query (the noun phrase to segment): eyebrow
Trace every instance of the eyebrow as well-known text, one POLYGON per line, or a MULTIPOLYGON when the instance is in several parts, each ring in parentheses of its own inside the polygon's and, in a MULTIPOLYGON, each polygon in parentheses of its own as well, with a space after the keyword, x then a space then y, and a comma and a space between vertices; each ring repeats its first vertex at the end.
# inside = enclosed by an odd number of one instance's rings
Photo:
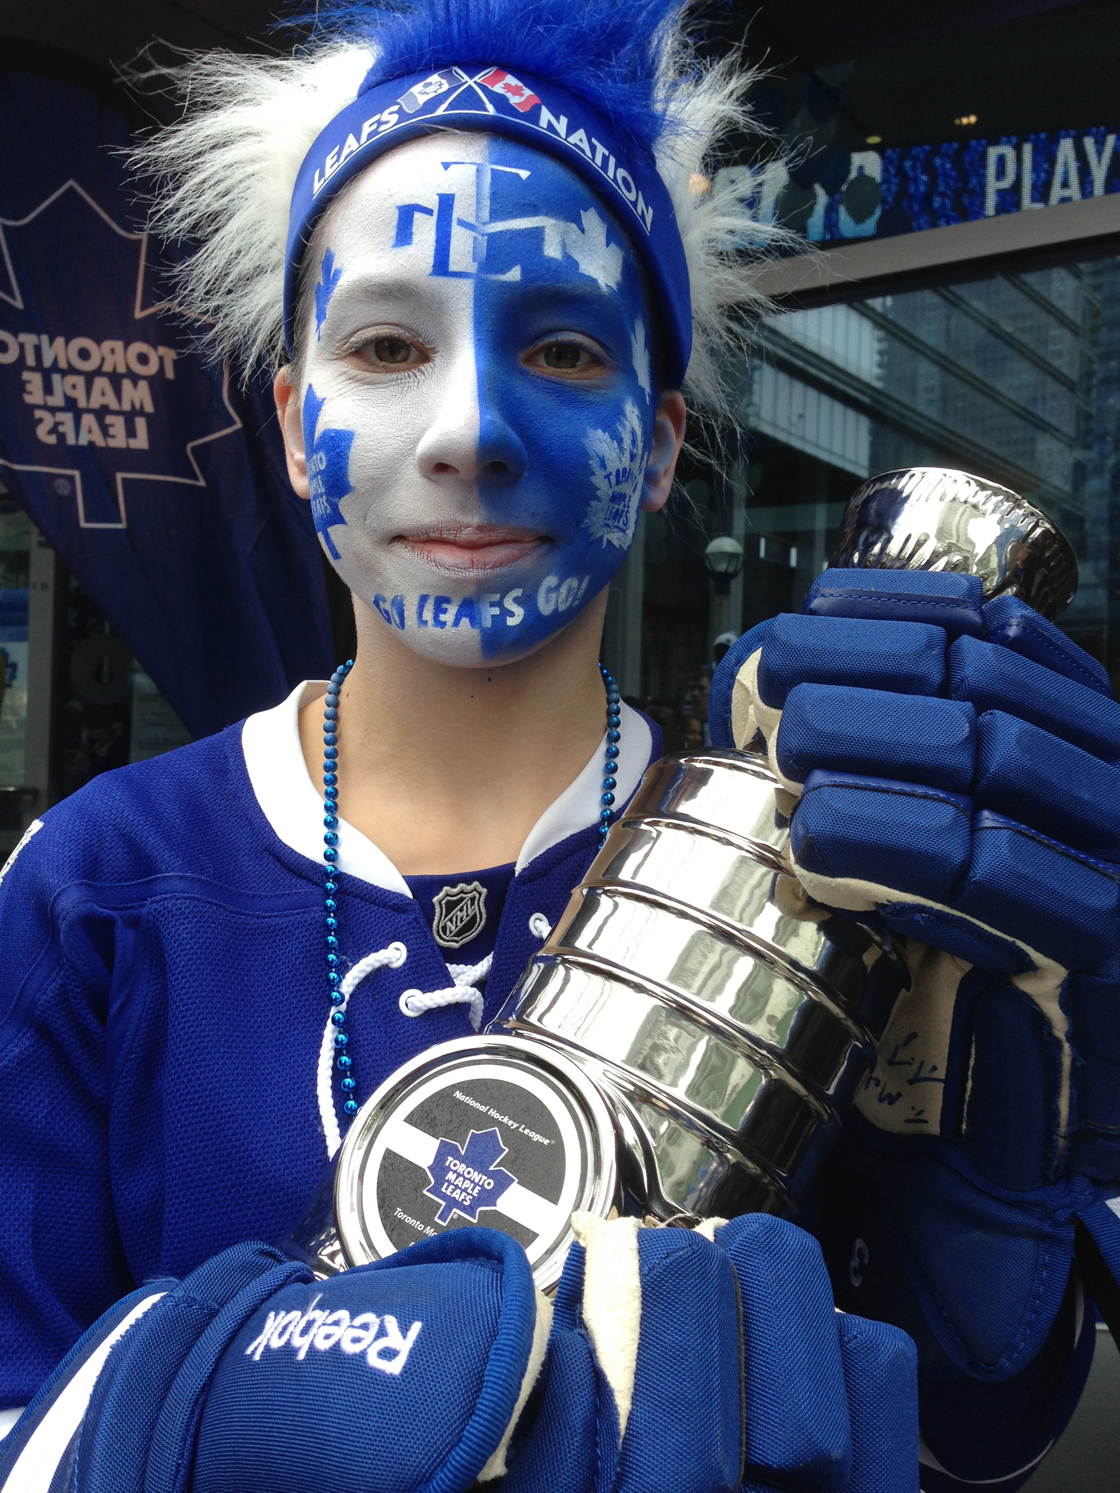
MULTIPOLYGON (((406 279, 393 274, 381 274, 369 271, 356 271, 349 277, 344 273, 335 293, 335 298, 345 298, 375 295, 379 297, 420 304, 429 299, 424 288, 416 283, 415 279, 406 279)), ((425 275, 425 282, 432 277, 425 275)))
POLYGON ((530 310, 551 308, 559 302, 573 306, 581 312, 600 313, 617 308, 623 315, 627 314, 626 298, 620 289, 609 288, 604 291, 594 282, 581 276, 579 280, 553 280, 508 282, 522 287, 518 300, 523 307, 530 310))

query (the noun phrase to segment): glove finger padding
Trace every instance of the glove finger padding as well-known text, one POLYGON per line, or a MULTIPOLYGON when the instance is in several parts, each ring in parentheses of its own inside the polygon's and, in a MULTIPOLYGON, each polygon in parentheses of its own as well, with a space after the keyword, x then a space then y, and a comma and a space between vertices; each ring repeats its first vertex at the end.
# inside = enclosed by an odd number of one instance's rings
POLYGON ((222 1252, 181 1281, 157 1281, 135 1292, 104 1314, 62 1361, 32 1401, 13 1434, 0 1447, 0 1491, 50 1487, 53 1493, 139 1493, 144 1486, 150 1446, 165 1400, 185 1361, 212 1322, 240 1301, 241 1320, 267 1296, 294 1279, 310 1279, 310 1273, 267 1245, 247 1243, 222 1252))
POLYGON ((779 730, 773 735, 775 764, 788 790, 799 794, 813 770, 887 778, 958 794, 968 794, 975 770, 977 722, 975 709, 968 703, 864 688, 799 684, 787 694, 779 730))
POLYGON ((538 1412, 523 1444, 512 1458, 502 1493, 666 1493, 729 1493, 739 1485, 741 1458, 740 1337, 735 1274, 726 1255, 701 1236, 686 1230, 641 1227, 636 1219, 602 1220, 576 1215, 577 1244, 572 1247, 554 1303, 554 1323, 538 1412))
POLYGON ((774 749, 775 765, 789 791, 800 793, 814 770, 883 778, 969 797, 973 808, 1027 823, 1036 831, 1091 857, 1114 855, 1120 843, 1120 770, 1085 751, 1002 710, 989 709, 979 718, 971 702, 907 695, 863 688, 801 684, 787 694, 774 749))
POLYGON ((847 1493, 918 1493, 919 1412, 916 1349, 907 1334, 887 1323, 839 1313, 837 1322, 851 1421, 852 1463, 847 1493))
POLYGON ((898 1328, 835 1312, 831 1285, 817 1240, 792 1224, 766 1215, 747 1215, 720 1228, 714 1237, 735 1265, 742 1299, 744 1357, 745 1491, 774 1487, 866 1493, 918 1493, 917 1359, 912 1340, 898 1328))
MULTIPOLYGON (((493 1229, 462 1229, 414 1245, 404 1252, 323 1282, 286 1288, 250 1319, 224 1352, 208 1388, 199 1434, 191 1493, 313 1493, 332 1486, 451 1493, 504 1471, 503 1446, 543 1358, 549 1312, 534 1287, 522 1247, 493 1229)), ((158 1484, 158 1493, 173 1493, 170 1480, 158 1484)))
POLYGON ((766 1215, 748 1215, 723 1226, 715 1236, 735 1267, 743 1304, 745 1463, 752 1474, 808 1487, 843 1488, 851 1472, 852 1449, 844 1373, 831 1288, 817 1242, 797 1226, 766 1215))
POLYGON ((755 1214, 727 1224, 710 1220, 701 1231, 644 1227, 631 1218, 606 1221, 576 1216, 581 1245, 573 1246, 555 1302, 553 1335, 530 1430, 512 1460, 502 1493, 718 1493, 722 1489, 780 1489, 824 1493, 917 1493, 918 1443, 914 1348, 897 1328, 838 1317, 819 1248, 810 1235, 783 1221, 755 1214))
POLYGON ((1051 963, 1062 968, 1091 968, 1115 955, 1120 938, 1120 890, 1114 869, 993 812, 973 810, 973 801, 898 782, 813 772, 794 817, 791 842, 795 872, 811 896, 822 903, 856 912, 880 909, 887 926, 909 936, 924 937, 996 972, 1051 963), (920 921, 928 905, 937 917, 920 921))
MULTIPOLYGON (((740 1360, 739 1313, 735 1278, 727 1259, 704 1238, 681 1229, 640 1229, 637 1234, 641 1276, 642 1312, 632 1398, 620 1455, 619 1489, 645 1493, 670 1487, 681 1492, 736 1488, 741 1466, 740 1360)), ((598 1289, 606 1298, 610 1287, 604 1280, 598 1289)))
POLYGON ((767 741, 771 764, 787 790, 803 799, 793 818, 791 848, 795 870, 809 894, 824 904, 855 912, 878 910, 892 930, 928 939, 994 971, 1038 966, 1038 956, 1063 968, 1092 968, 1120 949, 1120 712, 1100 667, 1017 599, 1005 597, 980 610, 980 581, 952 574, 825 572, 811 590, 804 615, 777 617, 732 648, 713 682, 713 740, 744 745, 756 727, 767 741))

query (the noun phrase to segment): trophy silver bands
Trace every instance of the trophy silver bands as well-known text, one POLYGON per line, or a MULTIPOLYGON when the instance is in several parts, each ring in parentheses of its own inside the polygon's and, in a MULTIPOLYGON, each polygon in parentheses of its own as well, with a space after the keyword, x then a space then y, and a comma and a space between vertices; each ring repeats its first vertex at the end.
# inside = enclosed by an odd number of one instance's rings
MULTIPOLYGON (((572 1212, 636 1214, 684 1224, 756 1210, 793 1215, 819 1163, 832 1144, 909 972, 888 940, 811 903, 788 868, 790 797, 779 788, 762 753, 749 747, 662 759, 653 765, 497 1020, 482 1035, 436 1046, 401 1068, 370 1097, 355 1117, 321 1197, 284 1247, 325 1274, 380 1258, 445 1229, 482 1223, 510 1234, 523 1245, 543 1290, 557 1282, 570 1241, 572 1212)), ((1013 592, 1052 618, 1072 599, 1078 575, 1071 546, 1042 514, 1009 490, 953 470, 913 468, 877 476, 854 493, 832 566, 949 570, 980 575, 986 597, 1013 592)))

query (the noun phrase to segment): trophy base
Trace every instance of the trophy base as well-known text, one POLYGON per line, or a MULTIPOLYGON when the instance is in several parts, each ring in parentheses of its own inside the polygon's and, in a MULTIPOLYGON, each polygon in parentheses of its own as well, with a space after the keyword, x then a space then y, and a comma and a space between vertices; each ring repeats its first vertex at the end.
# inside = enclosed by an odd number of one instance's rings
POLYGON ((522 1243, 541 1290, 556 1286, 573 1236, 572 1214, 580 1211, 604 1218, 623 1214, 690 1228, 709 1216, 731 1217, 749 1211, 788 1212, 788 1200, 773 1180, 737 1152, 713 1147, 712 1136, 683 1129, 680 1118, 651 1108, 649 1094, 625 1088, 622 1075, 594 1074, 541 1036, 502 1035, 466 1038, 434 1047, 397 1071, 362 1106, 310 1209, 281 1247, 322 1277, 379 1259, 450 1229, 474 1225, 496 1228, 522 1243))
POLYGON ((639 1199, 625 1197, 620 1175, 617 1126, 607 1102, 585 1073, 561 1054, 517 1036, 481 1036, 439 1045, 400 1069, 374 1093, 357 1114, 340 1152, 332 1191, 337 1244, 329 1236, 330 1196, 321 1198, 323 1230, 316 1240, 313 1221, 296 1233, 306 1240, 300 1256, 315 1255, 315 1267, 324 1273, 377 1260, 448 1229, 476 1225, 499 1228, 522 1244, 542 1290, 557 1283, 572 1236, 571 1215, 580 1210, 606 1217, 614 1211, 635 1211, 639 1199))

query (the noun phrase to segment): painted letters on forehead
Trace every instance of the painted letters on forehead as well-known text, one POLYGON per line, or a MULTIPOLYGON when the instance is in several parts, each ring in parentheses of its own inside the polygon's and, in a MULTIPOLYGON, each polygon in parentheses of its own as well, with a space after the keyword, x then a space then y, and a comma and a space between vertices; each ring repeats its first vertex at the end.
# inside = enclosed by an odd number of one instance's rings
POLYGON ((616 573, 633 541, 655 413, 644 280, 629 242, 603 203, 559 162, 514 142, 478 135, 431 136, 392 153, 359 178, 326 221, 305 371, 305 429, 316 526, 346 583, 411 647, 461 664, 520 655, 565 625, 616 573), (539 539, 529 555, 501 569, 468 574, 440 569, 405 543, 409 534, 481 524, 513 527, 539 539), (354 336, 368 329, 415 336, 432 352, 426 367, 395 375, 356 375, 343 360, 354 336), (602 350, 607 368, 593 381, 568 380, 530 369, 524 361, 535 345, 564 335, 602 350))

